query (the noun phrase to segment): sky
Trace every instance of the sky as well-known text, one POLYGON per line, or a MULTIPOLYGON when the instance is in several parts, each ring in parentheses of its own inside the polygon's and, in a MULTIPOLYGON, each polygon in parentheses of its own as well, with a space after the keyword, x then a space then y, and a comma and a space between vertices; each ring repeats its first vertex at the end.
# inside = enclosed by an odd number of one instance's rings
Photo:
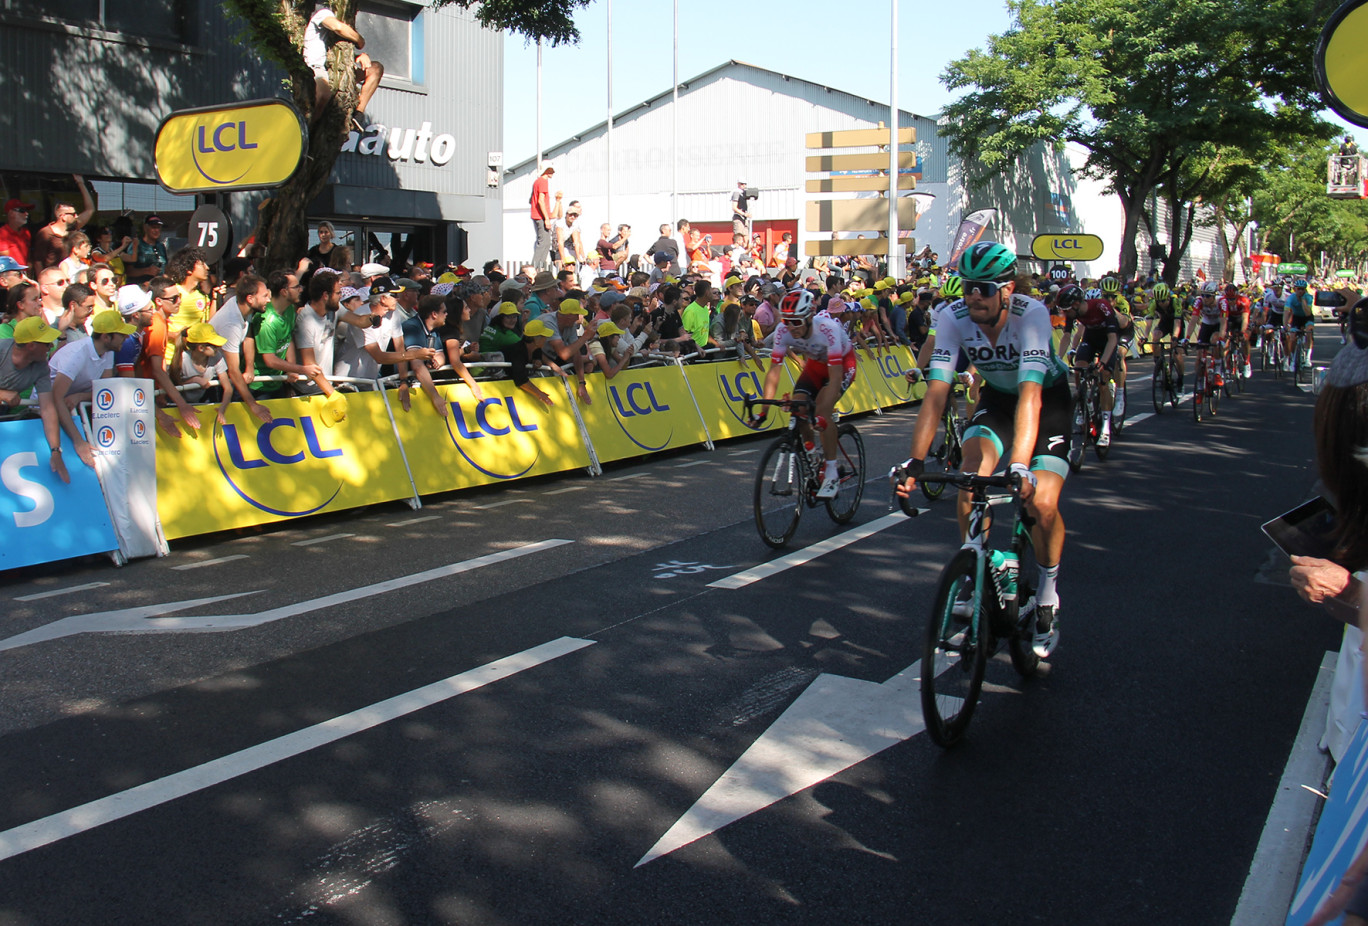
MULTIPOLYGON (((762 5, 729 0, 687 0, 680 4, 679 77, 681 83, 732 58, 885 103, 889 102, 891 0, 848 0, 844 5, 814 0, 788 0, 762 5)), ((899 107, 931 117, 954 98, 938 80, 947 64, 1011 25, 1004 0, 903 0, 899 6, 899 107)), ((607 118, 607 0, 595 0, 575 16, 581 35, 580 45, 542 49, 542 143, 544 150, 607 118)), ((619 113, 672 85, 674 0, 613 0, 613 112, 619 113)), ((505 38, 504 166, 512 166, 536 154, 536 48, 511 35, 505 38)), ((1324 116, 1364 147, 1367 134, 1327 111, 1324 116)))

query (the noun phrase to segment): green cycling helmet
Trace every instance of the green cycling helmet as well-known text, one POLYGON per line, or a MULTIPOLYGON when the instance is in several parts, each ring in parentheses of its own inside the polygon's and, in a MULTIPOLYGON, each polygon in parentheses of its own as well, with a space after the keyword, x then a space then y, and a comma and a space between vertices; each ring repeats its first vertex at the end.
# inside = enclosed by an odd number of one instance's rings
POLYGON ((1017 271, 1017 259, 1015 254, 1005 246, 999 243, 990 241, 982 241, 973 245, 961 256, 958 267, 959 276, 965 280, 989 282, 1005 282, 1013 279, 1017 271))
POLYGON ((942 295, 950 299, 957 299, 962 297, 963 293, 961 278, 953 275, 946 278, 940 289, 942 295))
POLYGON ((1104 277, 1101 281, 1100 287, 1104 293, 1119 293, 1121 288, 1118 280, 1113 277, 1104 277))
POLYGON ((1160 282, 1155 284, 1151 292, 1152 296, 1155 300, 1165 300, 1171 298, 1172 293, 1170 287, 1165 283, 1160 282))

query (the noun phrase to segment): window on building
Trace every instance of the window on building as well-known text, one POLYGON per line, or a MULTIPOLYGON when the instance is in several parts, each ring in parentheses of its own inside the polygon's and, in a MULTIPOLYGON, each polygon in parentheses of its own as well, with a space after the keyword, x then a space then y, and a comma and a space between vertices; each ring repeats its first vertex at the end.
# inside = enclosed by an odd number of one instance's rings
POLYGON ((92 28, 184 43, 186 35, 186 8, 189 0, 0 0, 0 8, 21 16, 61 21, 92 28))
POLYGON ((384 64, 386 77, 418 83, 423 82, 423 31, 422 8, 416 6, 381 4, 367 4, 359 8, 356 19, 356 28, 366 40, 366 52, 371 58, 384 64))

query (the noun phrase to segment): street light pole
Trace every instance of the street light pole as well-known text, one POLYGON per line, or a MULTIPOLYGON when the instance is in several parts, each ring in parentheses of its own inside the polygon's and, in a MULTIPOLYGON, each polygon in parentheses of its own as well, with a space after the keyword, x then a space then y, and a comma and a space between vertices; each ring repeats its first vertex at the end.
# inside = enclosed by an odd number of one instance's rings
POLYGON ((887 276, 900 278, 904 264, 900 246, 898 210, 899 184, 899 147, 900 115, 898 104, 898 0, 890 0, 891 11, 890 52, 891 61, 890 116, 890 137, 889 152, 890 158, 888 204, 888 252, 887 276))

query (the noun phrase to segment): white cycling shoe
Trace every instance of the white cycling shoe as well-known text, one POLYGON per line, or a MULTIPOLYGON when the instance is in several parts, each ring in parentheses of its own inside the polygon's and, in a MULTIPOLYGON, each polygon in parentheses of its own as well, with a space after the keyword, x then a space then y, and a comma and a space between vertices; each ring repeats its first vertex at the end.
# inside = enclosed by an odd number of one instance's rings
POLYGON ((1036 656, 1043 659, 1049 657, 1057 646, 1059 638, 1058 605, 1052 606, 1037 606, 1036 611, 1036 621, 1033 642, 1033 651, 1036 656))
POLYGON ((834 498, 838 495, 840 486, 839 481, 839 475, 833 475, 826 478, 821 485, 816 493, 816 497, 822 499, 830 499, 834 498))

